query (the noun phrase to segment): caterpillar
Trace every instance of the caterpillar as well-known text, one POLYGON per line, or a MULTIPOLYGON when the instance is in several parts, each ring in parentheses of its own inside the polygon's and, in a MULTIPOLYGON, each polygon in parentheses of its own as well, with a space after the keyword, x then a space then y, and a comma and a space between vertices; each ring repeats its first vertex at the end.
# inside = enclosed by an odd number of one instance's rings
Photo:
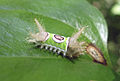
POLYGON ((99 48, 95 47, 97 46, 91 43, 83 42, 78 42, 77 40, 80 35, 81 35, 82 31, 84 31, 85 27, 82 28, 77 32, 70 37, 66 37, 62 36, 47 32, 45 30, 42 26, 38 21, 39 20, 35 19, 35 24, 36 22, 39 32, 37 33, 31 33, 30 31, 30 38, 29 36, 27 40, 30 44, 31 43, 35 44, 35 46, 41 49, 45 49, 54 52, 52 53, 57 53, 59 55, 61 54, 62 56, 72 59, 77 58, 81 55, 83 54, 87 54, 93 58, 93 61, 104 65, 107 65, 106 61, 102 53, 99 48))

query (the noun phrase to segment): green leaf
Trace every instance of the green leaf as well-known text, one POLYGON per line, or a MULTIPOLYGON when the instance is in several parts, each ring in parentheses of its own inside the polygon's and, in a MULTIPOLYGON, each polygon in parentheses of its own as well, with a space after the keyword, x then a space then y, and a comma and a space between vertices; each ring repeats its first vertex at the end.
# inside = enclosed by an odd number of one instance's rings
POLYGON ((3 81, 111 81, 115 78, 110 68, 111 64, 109 56, 107 50, 107 28, 106 23, 102 15, 97 9, 90 5, 87 1, 83 0, 68 0, 70 1, 64 0, 18 0, 0 0, 0 57, 0 80, 3 81), (36 18, 42 23, 45 28, 47 32, 49 32, 65 36, 70 36, 75 32, 77 31, 76 27, 80 27, 87 26, 89 27, 85 29, 83 36, 82 34, 78 41, 86 41, 94 43, 101 49, 107 61, 108 65, 109 66, 103 66, 103 65, 92 62, 92 59, 86 55, 81 56, 79 59, 74 61, 76 63, 73 63, 66 59, 59 56, 57 58, 56 54, 51 53, 48 51, 33 48, 33 45, 28 44, 25 39, 28 37, 29 31, 33 31, 31 32, 38 31, 34 22, 34 18, 36 18))

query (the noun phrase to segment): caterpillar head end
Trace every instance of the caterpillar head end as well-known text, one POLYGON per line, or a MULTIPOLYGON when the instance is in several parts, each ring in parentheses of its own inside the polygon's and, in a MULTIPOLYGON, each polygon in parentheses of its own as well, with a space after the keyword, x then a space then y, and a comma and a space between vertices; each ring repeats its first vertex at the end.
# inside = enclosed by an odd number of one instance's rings
POLYGON ((36 43, 37 42, 44 41, 47 35, 48 35, 44 28, 42 26, 36 18, 35 17, 35 22, 38 28, 39 32, 38 33, 34 33, 30 32, 30 36, 27 41, 31 43, 36 43))
POLYGON ((106 65, 107 65, 106 59, 104 57, 101 51, 100 52, 100 48, 99 50, 95 45, 91 43, 90 45, 89 43, 86 49, 87 53, 95 60, 93 61, 101 64, 106 65))

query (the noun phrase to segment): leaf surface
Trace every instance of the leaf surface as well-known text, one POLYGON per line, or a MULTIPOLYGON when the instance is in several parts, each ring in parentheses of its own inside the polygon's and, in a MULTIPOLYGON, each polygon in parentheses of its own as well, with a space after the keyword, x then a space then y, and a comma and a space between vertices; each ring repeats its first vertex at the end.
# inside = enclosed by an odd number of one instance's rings
POLYGON ((107 28, 106 23, 103 17, 99 11, 88 3, 87 1, 83 0, 68 0, 70 1, 64 0, 12 0, 0 0, 0 57, 0 68, 1 66, 0 73, 0 77, 1 81, 39 81, 37 80, 44 81, 77 81, 111 81, 115 78, 109 66, 111 66, 110 59, 107 50, 107 28), (80 36, 79 41, 86 41, 94 43, 101 49, 108 63, 108 66, 103 66, 103 65, 92 62, 92 58, 91 58, 87 55, 80 56, 80 58, 73 63, 66 59, 59 56, 57 58, 57 55, 44 50, 36 49, 33 48, 33 45, 28 44, 25 39, 28 37, 29 31, 34 32, 34 31, 38 31, 33 18, 37 18, 42 24, 45 28, 47 32, 49 32, 65 36, 67 37, 70 36, 77 31, 77 27, 81 28, 82 27, 87 26, 89 27, 85 29, 84 34, 80 36))

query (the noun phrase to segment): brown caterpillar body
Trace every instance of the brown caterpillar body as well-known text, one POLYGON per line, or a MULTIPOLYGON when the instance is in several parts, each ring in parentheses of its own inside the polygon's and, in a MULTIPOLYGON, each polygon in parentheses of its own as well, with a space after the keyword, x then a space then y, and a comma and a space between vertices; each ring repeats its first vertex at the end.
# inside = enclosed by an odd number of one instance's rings
POLYGON ((82 28, 76 33, 71 37, 70 37, 68 41, 67 52, 64 52, 63 50, 51 45, 44 44, 40 44, 38 43, 42 41, 42 42, 46 41, 47 33, 45 30, 37 20, 36 18, 35 21, 39 30, 39 33, 33 34, 34 33, 30 33, 30 38, 28 40, 29 43, 33 43, 40 48, 45 48, 43 49, 49 50, 53 52, 56 52, 58 54, 62 53, 63 55, 71 59, 73 58, 77 58, 81 55, 85 53, 87 53, 93 58, 95 62, 105 65, 107 65, 106 61, 102 53, 95 45, 86 43, 87 42, 78 42, 77 40, 78 38, 81 34, 84 29, 84 27, 82 28))

